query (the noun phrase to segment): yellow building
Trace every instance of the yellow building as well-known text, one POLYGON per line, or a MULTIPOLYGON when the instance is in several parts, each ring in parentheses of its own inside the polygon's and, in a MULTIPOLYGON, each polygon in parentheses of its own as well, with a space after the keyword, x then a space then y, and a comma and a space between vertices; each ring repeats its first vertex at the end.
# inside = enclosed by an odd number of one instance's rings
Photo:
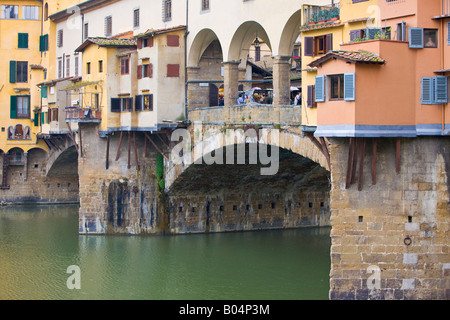
POLYGON ((47 150, 46 144, 38 140, 38 136, 40 128, 34 121, 34 109, 40 107, 40 92, 37 84, 43 80, 44 76, 41 57, 39 50, 39 43, 41 32, 42 1, 0 1, 1 7, 0 30, 0 55, 2 63, 1 70, 4 79, 0 85, 0 103, 2 107, 0 113, 1 128, 0 149, 5 153, 10 153, 10 158, 21 159, 30 149, 37 148, 47 150))
MULTIPOLYGON (((302 20, 305 24, 301 27, 303 48, 302 57, 302 124, 304 132, 314 132, 317 126, 317 106, 315 90, 315 84, 317 73, 317 68, 309 67, 310 63, 324 55, 328 52, 340 50, 341 44, 364 39, 374 39, 378 37, 391 37, 390 30, 381 27, 380 16, 380 10, 378 6, 378 0, 359 1, 351 0, 334 1, 334 5, 324 6, 304 5, 302 12, 302 20)), ((339 96, 342 90, 338 90, 336 99, 344 99, 339 96)))

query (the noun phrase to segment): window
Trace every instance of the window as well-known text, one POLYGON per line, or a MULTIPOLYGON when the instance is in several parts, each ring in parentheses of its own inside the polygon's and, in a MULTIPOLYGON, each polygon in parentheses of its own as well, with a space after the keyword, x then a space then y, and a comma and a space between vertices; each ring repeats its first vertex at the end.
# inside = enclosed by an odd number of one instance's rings
POLYGON ((140 25, 140 11, 139 9, 135 9, 133 12, 133 26, 134 28, 138 28, 140 25))
POLYGON ((121 108, 120 108, 122 112, 129 112, 133 111, 133 98, 128 97, 126 98, 120 98, 120 102, 121 108))
POLYGON ((57 45, 58 47, 62 47, 63 45, 63 30, 61 29, 62 30, 58 30, 57 35, 57 45))
POLYGON ((86 67, 86 72, 88 75, 91 74, 91 63, 89 62, 87 62, 86 67))
POLYGON ((77 77, 79 76, 79 58, 77 54, 74 58, 74 76, 77 77))
POLYGON ((62 78, 63 76, 62 71, 63 73, 62 66, 62 59, 59 59, 58 62, 58 78, 62 78))
POLYGON ((21 49, 28 49, 28 33, 18 33, 18 48, 21 49))
POLYGON ((330 100, 342 100, 344 97, 344 76, 343 74, 341 75, 335 75, 329 76, 329 80, 330 86, 329 90, 330 94, 330 100))
POLYGON ((261 47, 257 46, 256 48, 255 46, 255 62, 257 62, 261 61, 261 47))
POLYGON ((22 19, 29 20, 39 20, 39 7, 37 6, 22 6, 22 19))
POLYGON ((24 96, 11 96, 10 99, 10 118, 13 119, 18 119, 29 118, 30 116, 30 98, 29 94, 24 96))
POLYGON ((41 35, 40 37, 39 48, 40 52, 43 52, 48 50, 49 46, 48 38, 48 34, 44 35, 41 35))
POLYGON ((98 72, 101 73, 103 72, 103 62, 101 59, 98 63, 98 72))
POLYGON ((147 94, 145 95, 137 95, 135 101, 135 111, 153 111, 153 95, 151 94, 147 94))
POLYGON ((437 33, 438 35, 438 30, 436 29, 424 29, 424 42, 425 40, 424 47, 427 48, 437 48, 438 38, 437 33))
POLYGON ((51 109, 50 113, 50 117, 51 121, 58 121, 59 119, 59 112, 58 108, 54 108, 52 109, 51 109))
POLYGON ((202 2, 202 11, 205 11, 210 9, 210 1, 208 0, 201 0, 202 2))
POLYGON ((163 0, 163 21, 166 21, 171 20, 172 16, 172 9, 171 0, 163 0))
POLYGON ((435 77, 426 77, 422 78, 421 85, 421 103, 425 105, 430 105, 437 104, 448 103, 448 78, 445 76, 437 76, 435 77))
POLYGON ((84 30, 83 30, 84 32, 83 39, 87 39, 89 36, 89 25, 90 24, 86 23, 84 25, 84 30))
POLYGON ((152 76, 152 64, 146 64, 138 66, 137 73, 138 79, 147 78, 151 78, 152 76))
POLYGON ((28 76, 27 78, 28 72, 28 62, 20 61, 10 61, 10 83, 27 83, 28 81, 28 76))
POLYGON ((315 102, 325 102, 328 95, 330 101, 335 100, 355 101, 355 73, 347 73, 342 75, 318 76, 316 77, 315 90, 315 102), (327 92, 327 83, 329 83, 329 89, 327 92))
POLYGON ((406 41, 406 24, 403 20, 402 22, 397 24, 397 40, 402 41, 406 41))
POLYGON ((153 45, 153 37, 148 37, 150 38, 138 38, 137 41, 137 48, 140 49, 147 47, 152 47, 153 45))
POLYGON ((411 28, 409 30, 409 48, 438 48, 438 30, 436 29, 411 28))
POLYGON ((18 19, 19 7, 20 6, 10 5, 2 5, 1 10, 2 10, 1 15, 1 19, 18 19))
POLYGON ((107 16, 105 19, 105 24, 104 28, 105 36, 111 36, 112 34, 112 16, 107 16))
POLYGON ((328 35, 324 35, 315 37, 305 37, 304 40, 305 46, 305 50, 304 55, 307 56, 314 56, 324 54, 328 52, 329 51, 333 50, 333 35, 331 34, 326 34, 328 35))
POLYGON ((128 75, 129 73, 129 59, 127 56, 126 58, 122 58, 121 61, 121 75, 128 75))
POLYGON ((70 75, 70 57, 66 57, 66 75, 64 76, 69 77, 70 75))

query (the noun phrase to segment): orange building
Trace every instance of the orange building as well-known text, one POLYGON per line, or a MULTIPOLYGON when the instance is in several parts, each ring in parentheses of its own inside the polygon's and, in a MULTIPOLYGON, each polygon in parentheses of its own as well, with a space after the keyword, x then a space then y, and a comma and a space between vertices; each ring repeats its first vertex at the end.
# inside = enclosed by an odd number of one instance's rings
POLYGON ((450 135, 449 79, 450 71, 450 0, 393 0, 379 2, 380 23, 379 34, 386 35, 386 30, 390 31, 388 36, 382 36, 369 40, 350 35, 350 42, 341 44, 340 50, 331 51, 310 63, 309 67, 318 67, 315 86, 315 101, 317 105, 317 129, 315 133, 316 137, 412 137, 428 135, 440 136, 450 135))

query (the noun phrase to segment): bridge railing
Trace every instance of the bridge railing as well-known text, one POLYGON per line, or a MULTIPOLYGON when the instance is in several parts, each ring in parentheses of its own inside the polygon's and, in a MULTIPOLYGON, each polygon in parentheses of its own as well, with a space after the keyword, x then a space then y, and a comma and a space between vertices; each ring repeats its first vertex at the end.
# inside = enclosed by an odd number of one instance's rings
POLYGON ((101 113, 101 108, 82 107, 69 107, 65 109, 66 113, 66 121, 75 122, 81 121, 85 122, 94 121, 92 122, 97 122, 101 121, 102 118, 101 113))
POLYGON ((301 125, 301 106, 287 105, 282 105, 276 108, 274 105, 253 103, 241 105, 235 105, 228 107, 218 106, 220 107, 210 107, 190 109, 188 113, 189 120, 193 122, 199 122, 218 125, 226 123, 241 124, 272 124, 277 123, 294 126, 297 126, 301 125))

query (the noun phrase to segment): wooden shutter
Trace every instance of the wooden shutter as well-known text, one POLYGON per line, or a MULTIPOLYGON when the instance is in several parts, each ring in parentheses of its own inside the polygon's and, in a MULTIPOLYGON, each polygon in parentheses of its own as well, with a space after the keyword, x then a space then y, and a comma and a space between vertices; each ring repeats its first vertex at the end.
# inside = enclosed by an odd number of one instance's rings
POLYGON ((17 96, 12 96, 14 95, 10 96, 10 118, 13 119, 17 119, 17 96))
POLYGON ((421 103, 425 105, 429 104, 433 104, 434 97, 433 82, 433 78, 428 77, 424 77, 421 81, 421 103))
POLYGON ((59 121, 59 109, 57 108, 53 110, 54 112, 53 122, 54 121, 59 121))
POLYGON ((27 49, 28 47, 28 33, 18 33, 18 48, 27 49))
POLYGON ((46 51, 45 46, 45 35, 41 35, 39 39, 39 51, 41 52, 46 51))
POLYGON ((143 73, 143 67, 142 65, 138 65, 137 68, 137 77, 138 79, 142 79, 143 73))
POLYGON ((360 38, 360 34, 361 34, 360 30, 352 30, 354 31, 350 31, 350 41, 354 41, 356 39, 360 38))
POLYGON ((435 79, 435 101, 437 104, 446 103, 448 102, 448 93, 447 88, 448 90, 447 77, 445 76, 436 76, 435 79))
POLYGON ((153 37, 149 37, 147 43, 148 43, 148 47, 153 47, 154 45, 154 39, 153 37))
POLYGON ((447 44, 450 45, 450 22, 448 22, 447 25, 447 44))
POLYGON ((424 46, 424 39, 423 28, 410 28, 409 31, 409 47, 412 48, 423 48, 424 46))
POLYGON ((39 117, 40 113, 36 112, 34 114, 34 126, 38 127, 40 122, 39 119, 39 117))
POLYGON ((180 65, 178 64, 168 64, 167 67, 167 77, 179 77, 179 71, 180 65))
POLYGON ((42 86, 44 87, 41 87, 41 98, 47 98, 48 96, 48 88, 46 86, 42 86))
POLYGON ((47 123, 50 123, 52 120, 52 109, 48 109, 47 123))
POLYGON ((150 63, 147 68, 147 74, 145 76, 149 78, 152 78, 153 72, 153 64, 150 63))
POLYGON ((172 47, 179 47, 179 36, 177 35, 167 35, 167 46, 172 47))
POLYGON ((140 38, 138 39, 137 40, 137 49, 142 49, 143 45, 142 47, 143 40, 140 38))
POLYGON ((311 85, 307 87, 307 107, 309 108, 313 108, 314 106, 314 87, 315 86, 311 85))
POLYGON ((344 75, 344 100, 347 101, 354 101, 355 99, 355 73, 347 73, 345 74, 344 75))
POLYGON ((149 97, 149 106, 150 104, 149 110, 152 111, 153 111, 153 94, 150 94, 149 97))
POLYGON ((333 34, 328 34, 326 35, 326 39, 325 43, 326 45, 325 52, 328 52, 333 50, 333 34))
POLYGON ((10 61, 10 83, 15 83, 16 81, 16 61, 10 61))
POLYGON ((135 111, 142 111, 142 95, 136 95, 135 100, 135 111))
POLYGON ((121 105, 120 98, 111 98, 111 112, 120 112, 121 107, 120 107, 121 105))
POLYGON ((131 111, 129 112, 133 111, 133 98, 131 97, 126 99, 128 100, 128 111, 131 111))
POLYGON ((325 76, 316 76, 315 91, 315 102, 325 102, 325 76))
POLYGON ((304 40, 304 56, 313 56, 314 52, 314 38, 312 37, 305 37, 304 40))

